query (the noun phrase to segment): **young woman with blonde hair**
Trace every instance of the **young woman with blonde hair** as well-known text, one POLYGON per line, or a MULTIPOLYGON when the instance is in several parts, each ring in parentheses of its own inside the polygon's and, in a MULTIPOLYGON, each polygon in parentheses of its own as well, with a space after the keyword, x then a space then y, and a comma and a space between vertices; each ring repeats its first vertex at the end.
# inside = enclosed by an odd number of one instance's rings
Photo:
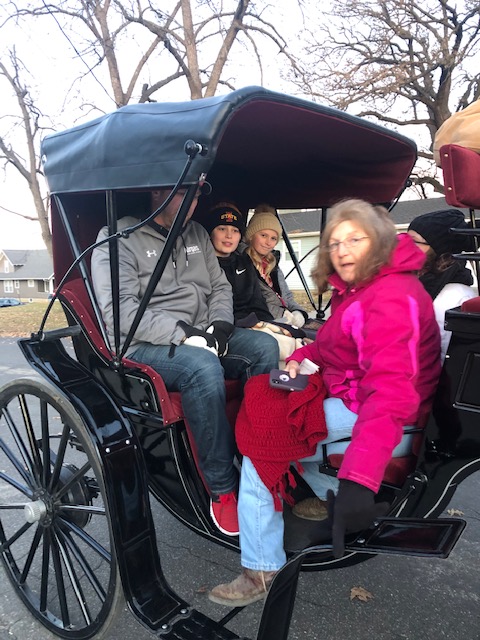
POLYGON ((255 209, 254 214, 246 228, 245 239, 248 247, 244 250, 249 256, 257 270, 260 280, 262 293, 265 299, 270 312, 275 320, 300 328, 304 325, 309 315, 295 300, 287 284, 283 273, 278 265, 279 259, 279 252, 273 252, 281 237, 282 229, 274 208, 267 204, 259 204, 255 209))

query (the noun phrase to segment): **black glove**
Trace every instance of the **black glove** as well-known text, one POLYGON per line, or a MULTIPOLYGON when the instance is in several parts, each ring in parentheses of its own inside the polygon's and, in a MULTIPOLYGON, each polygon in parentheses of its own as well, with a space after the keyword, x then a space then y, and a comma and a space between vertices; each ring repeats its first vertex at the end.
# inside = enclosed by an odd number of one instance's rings
POLYGON ((215 321, 207 328, 206 333, 214 337, 217 343, 217 348, 218 356, 222 357, 226 355, 228 351, 228 342, 234 330, 234 325, 225 321, 215 321))
POLYGON ((373 491, 362 485, 348 480, 341 480, 336 498, 332 490, 327 491, 327 503, 329 522, 332 529, 333 554, 336 559, 341 558, 344 553, 344 539, 345 533, 357 532, 367 529, 377 518, 387 514, 389 503, 375 503, 373 491))
POLYGON ((218 343, 216 339, 212 334, 194 327, 183 321, 179 321, 177 324, 185 333, 185 338, 182 344, 206 349, 218 356, 218 343))

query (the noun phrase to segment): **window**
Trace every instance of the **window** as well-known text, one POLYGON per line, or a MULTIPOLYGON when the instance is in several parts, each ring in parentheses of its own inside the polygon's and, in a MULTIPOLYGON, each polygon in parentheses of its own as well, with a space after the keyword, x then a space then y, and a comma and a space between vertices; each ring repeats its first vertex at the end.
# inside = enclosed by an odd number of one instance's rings
POLYGON ((20 288, 20 284, 18 280, 15 280, 14 283, 14 288, 18 290, 20 288))
MULTIPOLYGON (((297 260, 300 260, 301 254, 301 240, 297 239, 299 240, 291 240, 291 244, 297 260)), ((287 261, 291 261, 291 257, 290 254, 288 250, 285 245, 284 250, 284 259, 287 261)))
POLYGON ((5 273, 9 273, 10 269, 9 264, 7 260, 5 260, 4 263, 4 271, 5 273))
POLYGON ((29 279, 28 282, 28 286, 29 288, 33 288, 34 286, 34 281, 33 279, 29 279))
POLYGON ((4 283, 4 292, 7 293, 12 293, 14 292, 13 281, 11 280, 5 280, 4 283))
POLYGON ((43 293, 48 292, 48 282, 47 282, 43 280, 38 280, 38 292, 43 293))

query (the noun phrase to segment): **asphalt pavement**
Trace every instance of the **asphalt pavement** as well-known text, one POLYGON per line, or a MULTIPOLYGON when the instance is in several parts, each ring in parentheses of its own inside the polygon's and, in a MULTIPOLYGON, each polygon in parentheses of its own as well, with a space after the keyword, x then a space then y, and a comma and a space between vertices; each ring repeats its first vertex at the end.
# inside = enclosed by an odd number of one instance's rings
MULTIPOLYGON (((350 568, 301 573, 289 640, 442 640, 480 640, 480 474, 476 473, 461 484, 449 507, 463 513, 467 523, 467 528, 449 558, 445 560, 378 556, 350 568), (369 593, 365 599, 352 598, 352 590, 359 587, 369 593)), ((239 555, 192 534, 152 498, 152 509, 158 535, 158 543, 163 570, 172 587, 194 607, 215 619, 220 619, 228 610, 207 601, 206 591, 219 582, 233 579, 239 571, 239 555)), ((0 640, 52 640, 56 638, 37 622, 23 606, 0 567, 0 640)), ((12 338, 0 338, 0 386, 14 379, 34 375, 12 338)), ((126 610, 117 619, 105 637, 109 640, 150 640, 154 637, 126 610)), ((243 610, 228 626, 235 633, 254 639, 261 614, 261 602, 243 610)))

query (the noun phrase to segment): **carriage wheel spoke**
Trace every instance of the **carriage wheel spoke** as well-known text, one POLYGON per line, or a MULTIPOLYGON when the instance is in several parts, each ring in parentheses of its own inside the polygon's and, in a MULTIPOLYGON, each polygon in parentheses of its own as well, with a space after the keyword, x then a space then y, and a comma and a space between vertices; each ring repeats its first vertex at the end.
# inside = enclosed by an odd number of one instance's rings
POLYGON ((60 511, 75 512, 80 513, 88 513, 94 515, 106 515, 105 508, 101 507, 88 506, 78 505, 74 505, 60 504, 55 507, 60 511))
MULTIPOLYGON (((0 448, 19 474, 29 487, 33 490, 34 488, 33 476, 26 471, 24 467, 13 452, 8 446, 3 439, 0 439, 0 448)), ((5 472, 0 472, 3 477, 5 472)))
POLYGON ((64 458, 70 432, 70 427, 65 424, 64 425, 58 448, 57 456, 55 462, 52 474, 51 475, 49 484, 48 489, 49 493, 52 493, 53 489, 58 482, 63 463, 64 463, 64 458))
POLYGON ((48 403, 43 399, 40 400, 40 416, 42 436, 43 467, 43 473, 42 482, 44 487, 47 487, 50 479, 51 473, 50 441, 48 414, 48 403))
POLYGON ((9 549, 9 547, 25 533, 33 524, 26 522, 21 528, 17 530, 17 532, 10 537, 10 538, 0 545, 0 553, 2 553, 9 549))
POLYGON ((95 540, 87 533, 82 529, 73 523, 60 517, 62 523, 62 527, 65 527, 78 537, 94 551, 101 557, 106 561, 111 562, 111 554, 105 547, 95 540))
POLYGON ((7 510, 11 509, 18 510, 24 509, 27 503, 13 503, 9 504, 0 504, 0 510, 7 510))
POLYGON ((24 421, 26 431, 33 459, 33 474, 37 483, 41 483, 42 473, 42 465, 37 441, 35 435, 28 406, 24 394, 19 395, 19 400, 24 421))
MULTIPOLYGON (((33 469, 33 464, 30 456, 24 442, 22 437, 21 437, 14 421, 8 408, 9 407, 5 407, 2 414, 4 417, 10 432, 17 447, 24 464, 24 467, 26 467, 30 473, 32 477, 34 476, 33 469)), ((7 453, 7 451, 3 450, 7 453)))
POLYGON ((91 469, 91 464, 87 461, 81 468, 77 470, 61 488, 53 496, 55 501, 60 500, 70 489, 70 488, 84 477, 87 471, 91 469))
POLYGON ((43 533, 42 527, 37 527, 27 558, 23 569, 19 579, 19 584, 24 584, 29 572, 37 549, 41 540, 43 533))
POLYGON ((90 565, 82 552, 70 535, 62 531, 65 543, 83 571, 100 600, 104 602, 106 598, 106 594, 105 590, 96 576, 90 565))
POLYGON ((33 492, 27 487, 21 484, 16 480, 10 476, 5 473, 0 471, 0 479, 4 480, 4 481, 12 486, 23 494, 27 496, 31 500, 33 497, 33 492))
POLYGON ((51 551, 53 563, 58 597, 60 606, 61 617, 64 627, 68 627, 70 624, 70 618, 65 589, 65 585, 62 568, 62 564, 59 550, 59 546, 55 543, 53 531, 49 531, 49 536, 51 540, 51 551))
POLYGON ((81 585, 65 544, 64 543, 63 534, 58 530, 53 533, 57 542, 61 558, 71 584, 84 619, 87 625, 91 624, 92 620, 81 585))
POLYGON ((41 578, 40 601, 39 610, 44 613, 47 611, 48 585, 50 553, 50 534, 47 530, 43 538, 42 563, 41 578))

